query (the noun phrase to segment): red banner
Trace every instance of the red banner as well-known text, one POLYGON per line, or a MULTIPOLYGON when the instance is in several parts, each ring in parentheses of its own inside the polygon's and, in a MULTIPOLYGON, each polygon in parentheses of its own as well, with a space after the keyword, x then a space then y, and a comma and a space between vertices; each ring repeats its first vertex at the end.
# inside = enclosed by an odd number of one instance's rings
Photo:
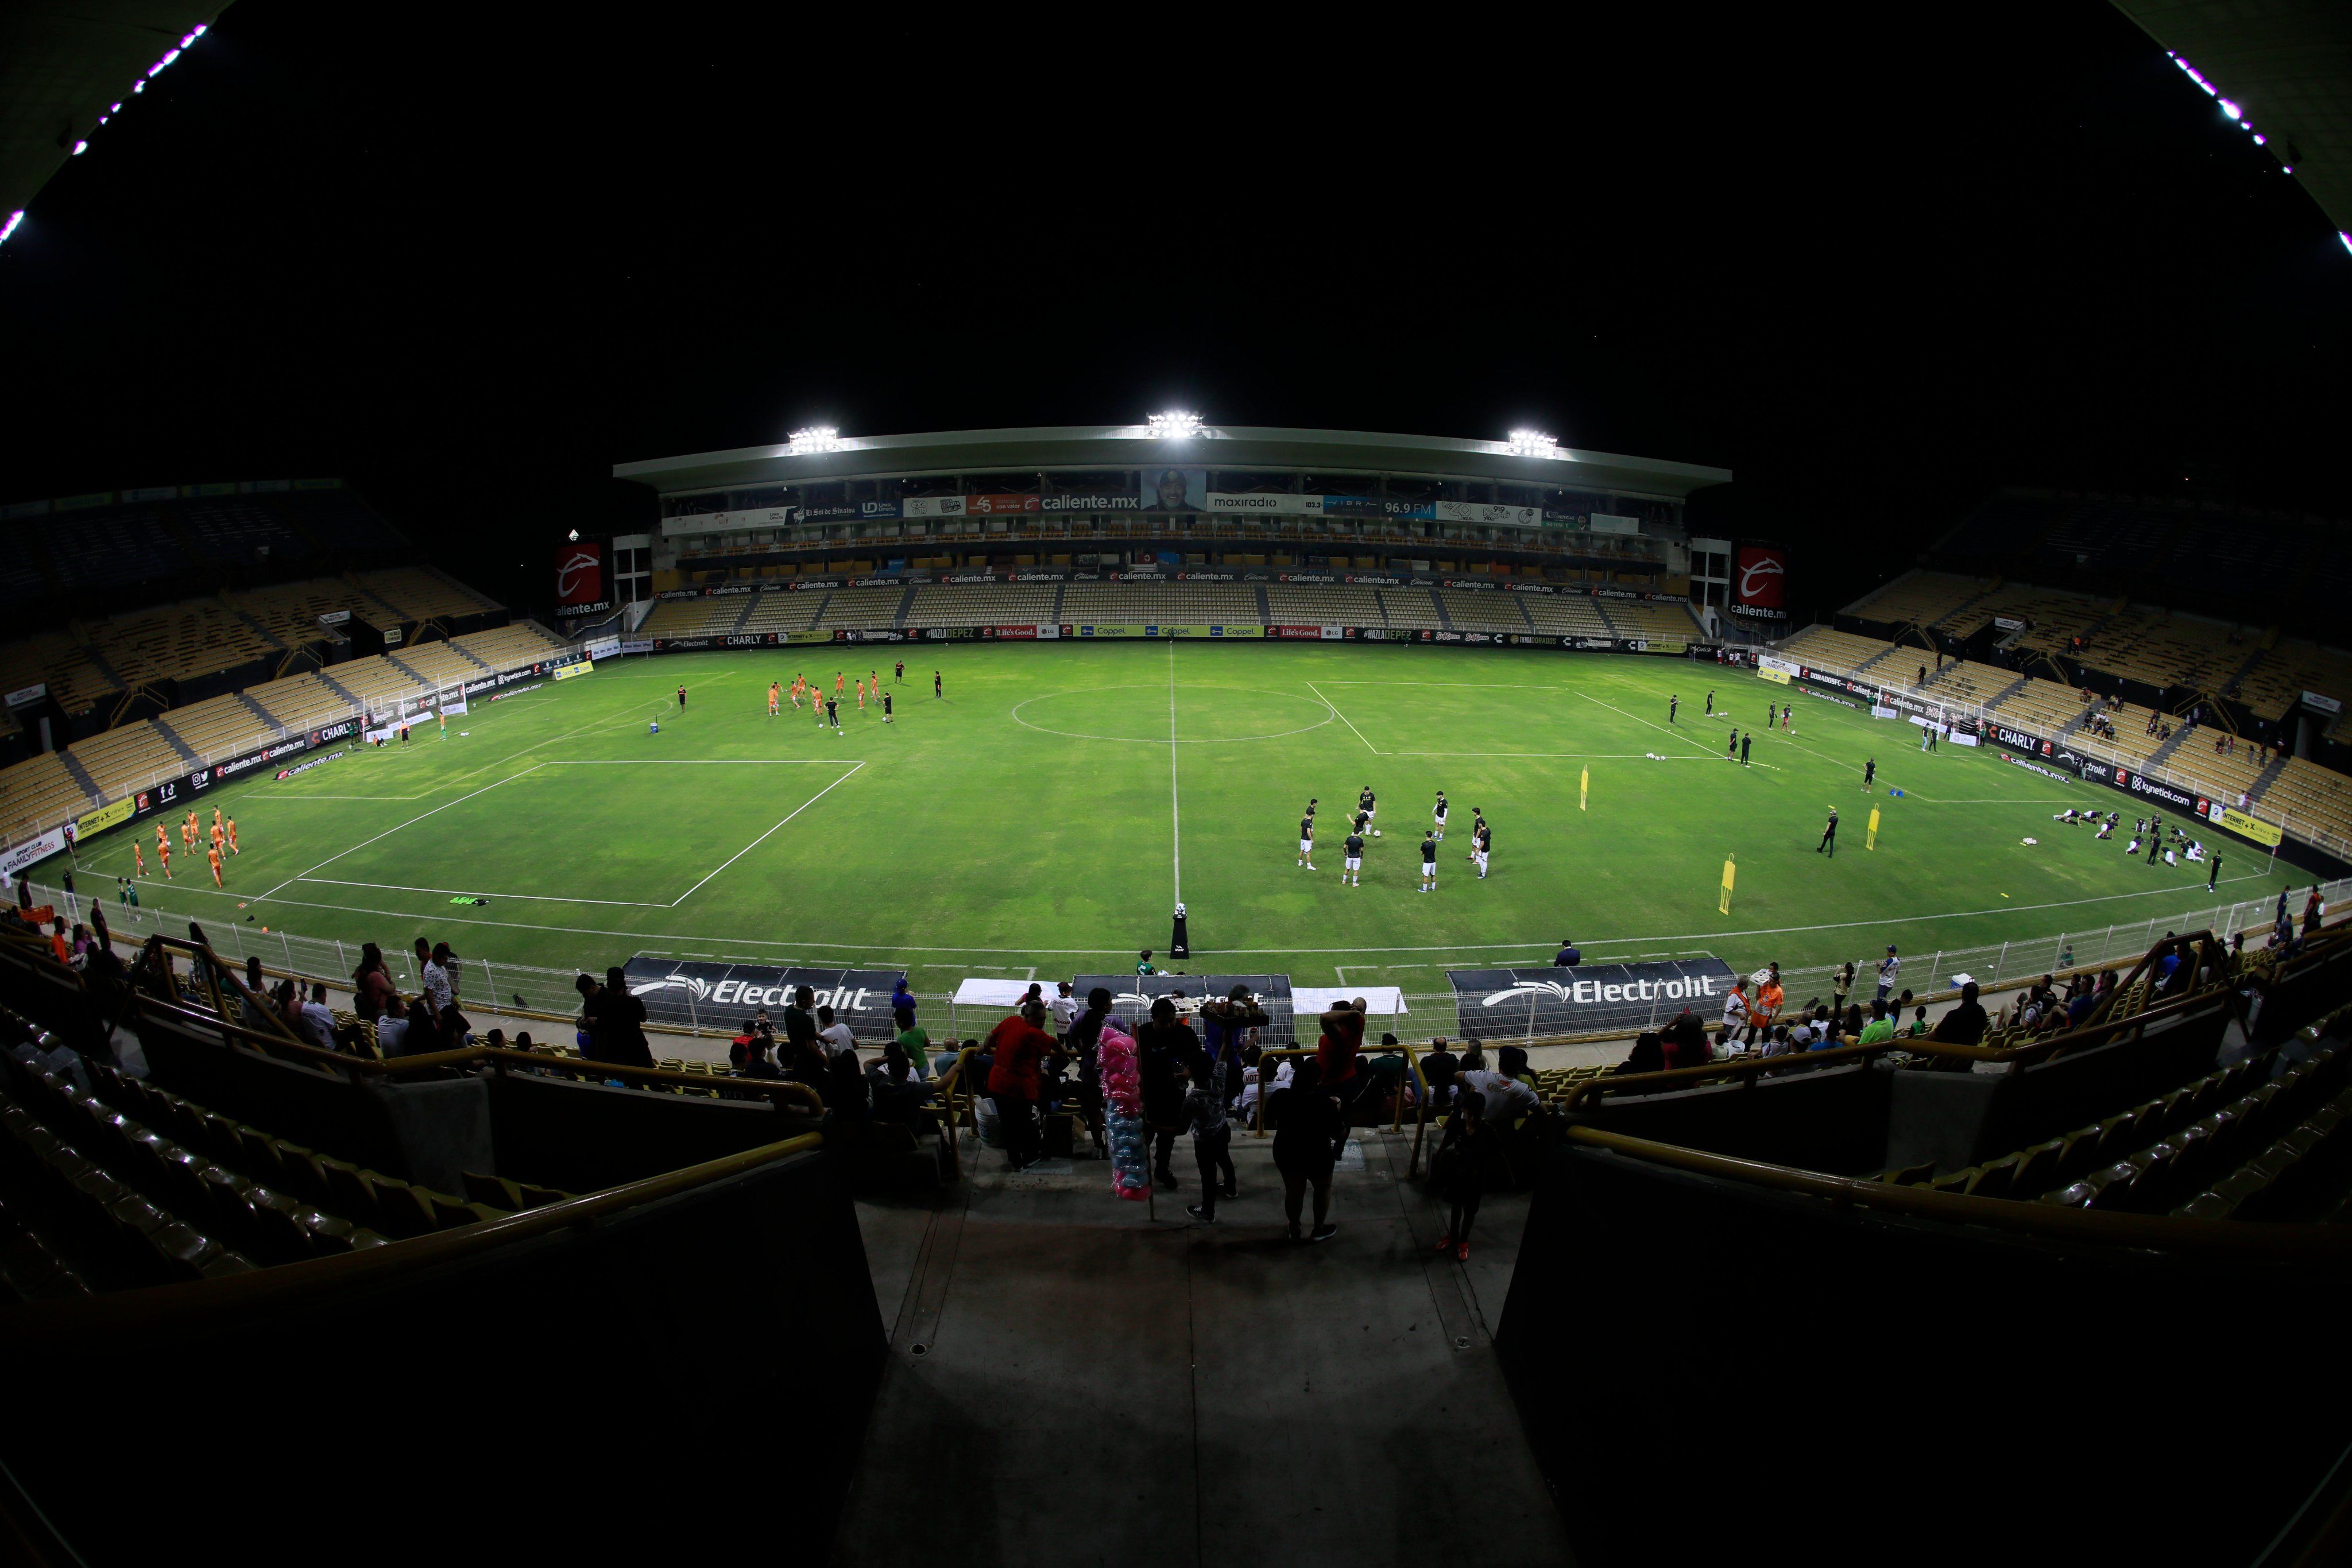
POLYGON ((1320 640, 1323 636, 1323 629, 1318 626, 1279 625, 1270 628, 1271 633, 1280 639, 1320 640))
POLYGON ((1736 605, 1777 612, 1785 609, 1785 552, 1780 547, 1742 544, 1737 549, 1734 591, 1736 605))
POLYGON ((568 543, 556 551, 556 601, 559 609, 598 604, 607 599, 604 584, 604 547, 599 541, 568 543))
POLYGON ((998 626, 993 629, 993 636, 998 639, 1034 640, 1038 636, 1038 629, 1035 624, 1014 626, 998 626))
POLYGON ((967 496, 965 499, 965 516, 993 516, 1038 512, 1041 508, 1041 497, 1034 494, 991 494, 967 496))

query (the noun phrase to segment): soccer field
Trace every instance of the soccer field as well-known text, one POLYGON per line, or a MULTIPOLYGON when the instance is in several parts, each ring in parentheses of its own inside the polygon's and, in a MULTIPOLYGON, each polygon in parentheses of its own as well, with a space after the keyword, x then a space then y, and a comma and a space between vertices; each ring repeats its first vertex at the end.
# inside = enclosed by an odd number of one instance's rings
POLYGON ((626 660, 486 705, 404 747, 362 750, 282 782, 257 777, 207 793, 237 820, 242 849, 216 893, 199 853, 161 885, 151 820, 80 846, 85 894, 130 869, 134 837, 148 849, 147 907, 399 951, 419 932, 451 941, 466 959, 601 968, 637 954, 906 967, 927 993, 972 974, 1047 977, 1130 965, 1139 947, 1164 948, 1176 900, 1189 905, 1193 970, 1287 971, 1302 985, 1384 984, 1443 992, 1444 968, 1546 963, 1558 938, 1573 936, 1591 961, 1714 951, 1741 968, 1873 961, 1887 941, 1902 943, 1908 983, 1924 987, 1931 953, 2153 920, 2195 922, 2218 904, 2274 895, 2284 878, 2252 848, 2226 847, 2221 893, 2204 893, 2206 869, 2126 860, 2132 800, 2005 765, 1992 750, 1917 751, 1917 732, 1711 663, 1496 649, 1139 642, 873 647, 853 670, 832 645, 626 660), (793 709, 767 717, 768 682, 881 670, 898 720, 848 700, 838 735, 793 709), (1340 885, 1340 843, 1360 788, 1370 785, 1381 808, 1360 888, 1340 885), (1434 894, 1420 894, 1417 848, 1439 789, 1454 805, 1434 894), (2115 842, 2052 821, 2067 804, 2126 810, 2115 842), (1493 873, 1482 883, 1465 861, 1474 807, 1494 825, 1493 873), (1320 799, 1315 872, 1297 867, 1297 819, 1320 799), (1759 726, 1749 767, 1724 760, 1727 723, 1759 726), (1843 816, 1835 858, 1814 852, 1830 806, 1843 816), (1768 705, 1794 705, 1794 735, 1760 729, 1768 705), (1730 914, 1717 907, 1726 854, 1738 862, 1730 914), (1863 846, 1870 808, 1884 813, 1876 850, 1863 846))

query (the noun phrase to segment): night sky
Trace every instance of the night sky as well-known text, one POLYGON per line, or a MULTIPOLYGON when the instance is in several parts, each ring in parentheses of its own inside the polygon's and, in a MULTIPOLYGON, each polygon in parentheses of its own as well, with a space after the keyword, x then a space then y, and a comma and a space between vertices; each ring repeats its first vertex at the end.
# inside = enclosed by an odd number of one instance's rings
POLYGON ((1942 18, 1874 22, 1871 33, 1723 32, 1717 7, 1650 8, 1619 29, 1442 9, 1286 31, 1190 14, 1064 19, 1063 30, 796 15, 746 33, 740 12, 553 13, 548 33, 484 33, 468 9, 391 11, 245 0, 49 185, 0 256, 1 500, 200 479, 340 474, 368 489, 452 570, 527 603, 551 532, 634 522, 650 507, 605 476, 614 461, 761 443, 816 421, 856 434, 1128 420, 1174 403, 1220 422, 1488 436, 1533 423, 1570 444, 1730 466, 1739 482, 1699 502, 1694 523, 1791 542, 1796 607, 1829 607, 1887 575, 1995 483, 2176 488, 2352 516, 2341 460, 2352 340, 2352 262, 2316 208, 2119 14, 2095 4, 1981 8, 1960 36, 1942 18))

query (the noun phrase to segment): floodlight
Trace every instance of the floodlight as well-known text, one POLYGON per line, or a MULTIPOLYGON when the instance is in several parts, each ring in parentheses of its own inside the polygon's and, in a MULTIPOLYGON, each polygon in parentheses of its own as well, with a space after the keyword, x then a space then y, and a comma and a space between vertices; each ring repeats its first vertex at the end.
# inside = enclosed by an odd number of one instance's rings
POLYGON ((789 453, 795 455, 839 450, 842 444, 836 428, 826 426, 811 426, 792 433, 789 439, 789 453))
POLYGON ((2255 133, 2252 138, 2254 144, 2258 146, 2266 145, 2266 139, 2262 133, 2255 133))
POLYGON ((1202 422, 1197 413, 1182 411, 1166 411, 1147 415, 1147 432, 1150 438, 1160 440, 1183 440, 1199 434, 1202 427, 1202 422))
POLYGON ((87 148, 89 144, 86 140, 78 140, 74 144, 71 150, 71 155, 77 156, 82 153, 87 148))
POLYGON ((577 528, 571 530, 568 534, 568 540, 572 542, 577 542, 580 537, 577 528))
MULTIPOLYGON (((2347 251, 2352 253, 2352 233, 2339 231, 2337 236, 2347 251)), ((0 230, 0 237, 5 237, 6 230, 0 230)), ((10 227, 14 227, 14 220, 11 220, 10 227)), ((16 215, 21 217, 21 213, 16 215)))
POLYGON ((1556 457, 1559 455, 1556 441, 1551 435, 1531 429, 1521 428, 1510 432, 1507 444, 1511 453, 1519 455, 1538 457, 1556 457))
POLYGON ((14 212, 0 226, 0 242, 5 242, 15 231, 26 214, 22 209, 14 212))
POLYGON ((158 74, 179 57, 181 51, 177 47, 166 52, 161 59, 149 68, 147 75, 151 78, 158 74))
POLYGON ((2225 98, 2221 98, 2217 100, 2224 115, 2234 121, 2242 119, 2242 111, 2236 103, 2225 98))

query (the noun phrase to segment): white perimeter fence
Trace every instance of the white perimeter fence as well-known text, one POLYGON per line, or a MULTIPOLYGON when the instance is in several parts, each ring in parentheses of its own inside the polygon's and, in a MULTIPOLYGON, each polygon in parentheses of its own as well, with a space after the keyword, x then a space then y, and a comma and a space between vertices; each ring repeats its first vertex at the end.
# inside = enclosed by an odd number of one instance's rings
MULTIPOLYGON (((2168 932, 2210 930, 2224 940, 2243 931, 2251 946, 2262 946, 2276 915, 2276 896, 2239 902, 2199 902, 2192 893, 2144 920, 1960 948, 1904 954, 1903 983, 1923 998, 1954 988, 1964 974, 1988 992, 2072 968, 2129 967, 2168 932)), ((347 990, 362 950, 357 943, 305 936, 220 916, 220 912, 170 909, 146 902, 134 911, 121 903, 106 880, 108 919, 118 940, 137 943, 154 932, 184 936, 191 919, 201 925, 217 955, 238 965, 257 955, 266 967, 347 990)), ((511 1011, 571 1016, 578 1012, 577 971, 475 958, 462 962, 457 977, 461 1009, 477 1020, 511 1011)), ((1532 993, 1487 1008, 1462 1009, 1452 990, 1404 993, 1405 1012, 1387 1016, 1383 1027, 1412 1041, 1436 1037, 1507 1040, 1536 1038, 1538 1001, 1532 993)), ((1006 1015, 1005 1008, 955 1007, 950 991, 919 992, 924 1026, 937 1041, 979 1036, 1006 1015)), ((1782 981, 1790 1006, 1832 995, 1835 965, 1783 966, 1782 981)), ((1860 928, 1854 934, 1855 994, 1865 998, 1874 992, 1874 966, 1886 946, 1860 928)), ((688 1024, 697 1033, 732 1036, 745 1009, 700 1007, 688 998, 688 1024)), ((383 946, 386 964, 404 995, 418 990, 413 956, 394 934, 383 946)), ((1725 959, 1742 974, 1760 967, 1775 956, 1761 947, 1725 959)), ((2331 909, 2352 894, 2352 877, 2318 884, 2331 909)), ((889 1030, 887 1017, 848 1019, 877 1044, 889 1030)), ((33 902, 68 910, 63 891, 36 883, 33 902)), ((1671 1019, 1678 1008, 1661 1001, 1654 1006, 1653 1026, 1671 1019)), ((71 918, 86 922, 91 895, 84 889, 71 918)), ((2290 897, 2286 913, 2299 923, 2303 900, 2290 897)), ((142 902, 155 888, 152 879, 139 887, 142 902)), ((1595 966, 1620 961, 1596 955, 1595 966)), ((404 931, 420 922, 401 920, 404 931)))

